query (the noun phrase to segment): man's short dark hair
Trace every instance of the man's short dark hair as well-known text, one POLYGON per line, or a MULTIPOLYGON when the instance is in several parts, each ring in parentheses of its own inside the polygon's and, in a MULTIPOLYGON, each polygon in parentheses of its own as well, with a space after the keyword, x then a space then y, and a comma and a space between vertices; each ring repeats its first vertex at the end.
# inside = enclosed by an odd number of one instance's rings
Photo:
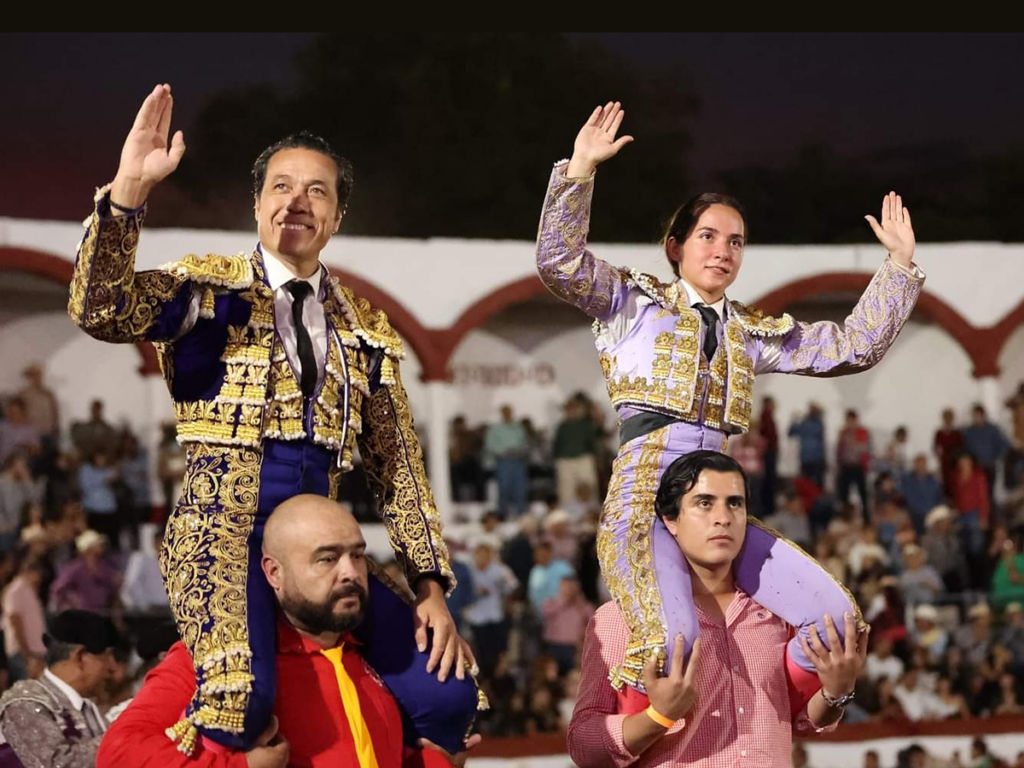
POLYGON ((656 514, 663 520, 674 520, 678 517, 680 505, 683 498, 697 483, 702 472, 707 471, 739 474, 743 482, 745 503, 749 501, 749 494, 746 475, 740 464, 730 456, 716 451, 706 450, 699 450, 687 454, 675 460, 664 473, 656 496, 655 505, 656 514))

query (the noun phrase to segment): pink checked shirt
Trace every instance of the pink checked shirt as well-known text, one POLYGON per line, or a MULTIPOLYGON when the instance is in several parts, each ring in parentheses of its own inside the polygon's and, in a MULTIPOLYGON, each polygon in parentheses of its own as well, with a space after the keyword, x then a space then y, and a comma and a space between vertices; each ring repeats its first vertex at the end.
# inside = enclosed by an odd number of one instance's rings
POLYGON ((785 649, 793 628, 739 591, 721 624, 698 608, 701 644, 697 702, 687 718, 679 722, 638 758, 627 751, 623 739, 622 725, 626 715, 618 713, 620 700, 608 681, 609 670, 623 659, 629 633, 618 608, 612 601, 600 607, 588 626, 581 665, 581 679, 577 702, 567 734, 569 753, 579 768, 624 768, 635 763, 640 768, 691 766, 703 768, 735 768, 748 765, 760 768, 789 768, 794 728, 802 736, 835 728, 815 729, 804 709, 793 717, 785 667, 785 649))

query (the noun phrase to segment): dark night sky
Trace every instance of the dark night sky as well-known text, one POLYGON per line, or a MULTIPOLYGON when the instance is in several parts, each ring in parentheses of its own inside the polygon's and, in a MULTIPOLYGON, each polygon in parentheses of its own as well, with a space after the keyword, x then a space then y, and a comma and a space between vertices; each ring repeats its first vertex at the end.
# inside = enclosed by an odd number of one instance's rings
MULTIPOLYGON (((633 67, 676 67, 701 99, 691 158, 697 180, 710 179, 716 171, 747 163, 782 164, 808 141, 828 144, 841 156, 850 158, 908 143, 960 141, 980 154, 1003 151, 1024 141, 1024 34, 929 34, 604 34, 594 35, 633 67)), ((291 57, 310 38, 310 34, 38 34, 5 34, 0 38, 1 90, 4 118, 0 123, 0 174, 6 190, 0 199, 0 215, 76 220, 87 214, 92 189, 113 176, 121 143, 140 102, 156 82, 170 81, 176 94, 175 127, 188 132, 205 99, 222 89, 265 82, 287 87, 292 76, 291 57)), ((630 129, 642 138, 642 125, 630 129)), ((592 105, 580 105, 584 116, 592 105)))

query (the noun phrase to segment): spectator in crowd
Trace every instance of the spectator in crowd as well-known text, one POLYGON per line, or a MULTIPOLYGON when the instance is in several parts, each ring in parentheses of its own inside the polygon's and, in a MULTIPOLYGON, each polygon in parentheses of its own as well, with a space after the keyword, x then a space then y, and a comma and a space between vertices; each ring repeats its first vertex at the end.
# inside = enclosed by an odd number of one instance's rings
POLYGON ((107 539, 95 530, 86 530, 76 538, 75 543, 79 556, 62 566, 50 590, 51 609, 57 612, 73 609, 81 609, 102 615, 109 615, 117 602, 121 584, 121 573, 105 558, 107 539))
POLYGON ((41 501, 42 491, 39 484, 33 479, 26 456, 20 452, 11 452, 3 463, 0 473, 0 554, 13 552, 17 545, 24 525, 23 514, 26 508, 41 501))
POLYGON ((927 455, 919 453, 914 459, 912 470, 903 475, 900 490, 915 527, 919 535, 923 535, 925 528, 925 519, 930 511, 943 502, 944 493, 943 486, 939 478, 929 471, 927 455))
POLYGON ((44 574, 39 559, 27 556, 22 558, 15 577, 3 590, 2 601, 2 623, 5 651, 10 682, 38 677, 45 667, 45 657, 46 649, 44 644, 45 610, 39 595, 44 574))
POLYGON ((845 424, 839 435, 837 445, 837 465, 838 469, 837 496, 841 502, 849 502, 851 489, 856 488, 863 516, 867 519, 869 504, 867 485, 867 475, 871 465, 871 439, 869 431, 860 423, 857 411, 851 409, 846 412, 845 424))
POLYGON ((35 458, 40 452, 41 448, 41 437, 35 426, 29 422, 24 401, 20 397, 9 398, 5 404, 3 416, 0 420, 0 465, 3 465, 12 454, 18 451, 35 458))
POLYGON ((571 565, 564 560, 555 558, 551 542, 542 539, 534 548, 534 565, 529 575, 528 586, 528 596, 530 604, 536 613, 541 614, 546 601, 558 595, 561 589, 562 580, 568 577, 574 577, 575 573, 571 565))
POLYGON ((775 500, 778 487, 778 470, 779 436, 777 424, 775 418, 775 400, 771 397, 765 397, 762 402, 762 408, 758 421, 760 435, 763 441, 764 451, 763 457, 764 465, 764 478, 759 506, 762 517, 771 516, 775 511, 775 500))
POLYGON ((90 417, 88 421, 77 421, 72 424, 70 430, 71 441, 80 456, 92 456, 99 452, 108 452, 116 442, 118 431, 104 419, 104 403, 99 400, 93 400, 90 405, 90 417))
POLYGON ((577 489, 583 486, 596 496, 598 489, 597 459, 598 435, 587 411, 587 404, 578 398, 569 398, 564 408, 564 418, 558 425, 555 433, 553 449, 559 503, 565 507, 576 500, 577 489))
POLYGON ((508 627, 505 616, 505 601, 518 585, 511 571, 495 557, 495 548, 490 541, 482 541, 475 546, 473 561, 470 569, 475 599, 464 609, 463 614, 471 630, 475 643, 475 653, 481 673, 486 677, 492 674, 499 655, 507 649, 508 627))
POLYGON ((942 423, 935 433, 933 441, 933 449, 939 461, 939 467, 943 482, 946 495, 951 497, 953 493, 956 461, 962 451, 963 441, 963 434, 956 424, 955 419, 955 412, 950 408, 945 408, 942 413, 942 423))
POLYGON ((986 410, 981 404, 975 404, 972 409, 972 417, 971 424, 963 429, 963 448, 975 461, 986 477, 989 496, 993 497, 999 462, 1003 459, 1010 447, 1009 442, 1000 427, 989 420, 986 410))
POLYGON ((496 482, 498 487, 498 509, 504 520, 520 516, 526 509, 528 501, 529 482, 527 463, 530 446, 528 435, 522 424, 515 420, 511 406, 506 405, 501 408, 501 421, 488 427, 485 442, 485 453, 494 461, 496 482))
POLYGON ((940 505, 932 510, 927 516, 925 522, 926 532, 922 539, 921 545, 926 554, 928 563, 938 572, 944 583, 947 593, 959 593, 969 588, 970 580, 963 545, 954 525, 954 514, 946 505, 940 505))
POLYGON ((819 488, 823 488, 826 468, 825 445, 825 433, 822 408, 816 403, 811 402, 806 416, 791 425, 788 432, 789 436, 797 438, 799 442, 800 474, 814 482, 819 488))
POLYGON ((542 606, 542 612, 546 652, 557 662, 560 675, 565 675, 576 666, 577 659, 585 634, 587 625, 594 613, 594 607, 585 599, 576 576, 564 576, 561 582, 558 595, 545 601, 542 606))

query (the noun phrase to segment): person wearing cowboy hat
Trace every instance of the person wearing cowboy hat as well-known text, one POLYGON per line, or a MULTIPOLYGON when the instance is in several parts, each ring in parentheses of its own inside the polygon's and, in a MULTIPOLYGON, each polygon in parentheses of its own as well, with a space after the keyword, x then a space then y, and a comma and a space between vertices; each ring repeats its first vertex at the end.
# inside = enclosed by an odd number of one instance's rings
POLYGON ((76 536, 75 543, 79 556, 62 567, 51 587, 50 594, 51 603, 58 610, 73 608, 84 608, 97 613, 108 614, 117 600, 122 578, 120 572, 105 559, 107 540, 102 534, 90 529, 76 536))
POLYGON ((919 545, 911 543, 903 547, 902 554, 905 567, 899 578, 906 602, 912 606, 930 602, 943 593, 945 589, 941 578, 937 571, 927 561, 927 554, 919 545))
POLYGON ((992 630, 992 611, 987 603, 977 603, 968 610, 967 615, 969 623, 959 628, 955 635, 955 641, 963 652, 966 660, 977 668, 986 661, 994 641, 992 630))
POLYGON ((926 649, 931 659, 935 661, 942 659, 949 641, 949 634, 941 627, 939 613, 935 606, 926 603, 917 606, 913 614, 914 621, 910 633, 917 645, 926 649))
POLYGON ((956 530, 953 511, 946 505, 939 505, 932 509, 925 518, 926 532, 921 540, 921 546, 927 556, 928 561, 941 576, 947 592, 956 593, 968 589, 969 577, 962 544, 956 530))

